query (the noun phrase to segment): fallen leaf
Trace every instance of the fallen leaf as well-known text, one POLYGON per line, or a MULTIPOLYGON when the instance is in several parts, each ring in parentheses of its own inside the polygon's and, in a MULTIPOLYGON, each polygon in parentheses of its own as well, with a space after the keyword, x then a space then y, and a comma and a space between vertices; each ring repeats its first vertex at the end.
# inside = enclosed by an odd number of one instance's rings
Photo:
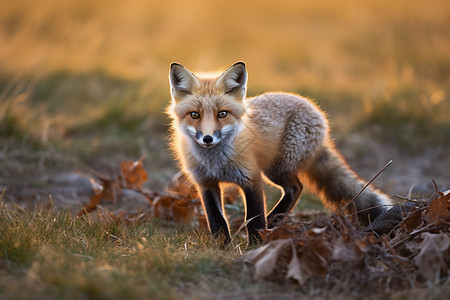
POLYGON ((450 197, 450 193, 446 195, 442 193, 439 193, 440 196, 434 199, 431 203, 428 210, 425 215, 424 220, 429 224, 435 222, 441 221, 445 222, 445 221, 450 219, 450 214, 448 209, 450 197))
POLYGON ((417 209, 418 208, 413 207, 406 217, 404 221, 407 228, 407 229, 411 230, 415 229, 419 225, 422 220, 422 217, 421 210, 417 209))
POLYGON ((316 227, 314 228, 313 228, 309 230, 304 234, 307 236, 312 236, 319 235, 326 231, 327 227, 316 227))
POLYGON ((169 196, 159 196, 154 199, 153 205, 154 203, 154 209, 153 213, 155 218, 165 219, 169 219, 169 220, 173 219, 173 212, 172 207, 173 205, 171 200, 169 196))
POLYGON ((93 191, 94 195, 99 195, 103 193, 104 189, 104 187, 102 183, 97 182, 94 178, 90 178, 90 182, 92 191, 93 191))
POLYGON ((116 199, 116 190, 118 189, 118 185, 117 181, 109 179, 108 177, 102 176, 98 176, 101 182, 99 182, 93 178, 90 179, 91 187, 93 194, 90 198, 90 202, 81 209, 77 216, 80 217, 96 209, 101 200, 105 199, 111 202, 115 203, 116 199))
POLYGON ((116 203, 117 195, 118 192, 120 191, 119 182, 117 178, 113 180, 108 177, 102 177, 104 176, 98 178, 102 181, 102 184, 104 188, 102 195, 102 199, 104 199, 110 202, 111 203, 116 203))
POLYGON ((154 217, 158 218, 171 220, 178 223, 185 224, 190 223, 193 219, 195 215, 195 205, 188 199, 178 199, 168 196, 158 196, 154 201, 154 217))
POLYGON ((198 194, 196 189, 194 185, 190 182, 186 174, 182 172, 178 172, 173 176, 166 189, 167 193, 172 197, 188 197, 192 199, 198 198, 198 194))
POLYGON ((283 226, 276 227, 272 229, 265 229, 261 231, 260 230, 260 235, 265 243, 267 243, 275 240, 292 238, 296 235, 295 234, 294 230, 287 225, 283 225, 283 226))
POLYGON ((293 239, 291 244, 292 250, 292 257, 287 268, 286 278, 290 278, 295 280, 300 284, 304 284, 311 276, 318 275, 325 275, 328 271, 331 259, 331 249, 330 245, 326 240, 324 236, 312 236, 303 243, 294 244, 293 239))
POLYGON ((420 251, 414 259, 415 264, 418 266, 421 273, 425 278, 427 280, 435 281, 439 279, 439 275, 447 273, 449 258, 445 259, 444 257, 445 253, 449 249, 450 245, 450 236, 446 233, 441 233, 437 234, 425 232, 420 235, 423 240, 421 244, 420 251))
POLYGON ((332 259, 335 261, 347 262, 354 261, 359 261, 365 258, 369 248, 367 243, 363 241, 360 241, 352 239, 345 240, 343 236, 339 236, 339 238, 334 242, 333 249, 332 259))
POLYGON ((146 158, 143 156, 137 161, 121 161, 120 166, 121 175, 125 183, 125 187, 142 189, 142 184, 148 179, 148 175, 146 171, 143 166, 143 160, 146 158))
POLYGON ((300 261, 302 265, 303 271, 305 274, 309 273, 317 275, 323 275, 327 273, 330 263, 332 256, 332 247, 330 243, 326 238, 324 234, 321 236, 313 236, 307 239, 302 246, 302 254, 300 258, 300 261))
POLYGON ((90 197, 90 202, 83 207, 77 215, 79 217, 84 216, 82 215, 87 214, 96 209, 98 204, 102 198, 102 193, 98 194, 95 194, 90 197))
POLYGON ((265 278, 271 275, 276 267, 276 263, 278 258, 283 252, 291 241, 291 239, 279 239, 271 242, 257 249, 250 251, 244 255, 244 259, 248 262, 254 265, 254 278, 257 279, 261 278, 265 278))
POLYGON ((295 246, 294 242, 291 243, 292 251, 292 258, 287 268, 287 272, 286 277, 288 279, 290 278, 295 280, 300 284, 304 284, 311 275, 313 275, 311 271, 307 268, 303 267, 298 257, 297 250, 295 246))
POLYGON ((195 207, 193 203, 188 199, 182 199, 176 200, 174 199, 172 200, 173 204, 172 208, 173 212, 172 214, 173 216, 173 220, 178 223, 185 224, 186 224, 190 223, 193 219, 195 215, 195 207))

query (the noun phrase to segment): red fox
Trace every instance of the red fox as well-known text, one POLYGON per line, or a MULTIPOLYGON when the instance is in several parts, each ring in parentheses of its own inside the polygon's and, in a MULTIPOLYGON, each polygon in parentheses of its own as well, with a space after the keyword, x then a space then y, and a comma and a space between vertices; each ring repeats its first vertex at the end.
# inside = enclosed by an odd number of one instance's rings
MULTIPOLYGON (((298 201, 303 188, 302 181, 309 183, 322 197, 328 206, 336 210, 352 199, 363 187, 364 183, 349 167, 334 146, 329 134, 328 123, 324 113, 311 101, 298 95, 286 93, 268 93, 246 99, 247 79, 247 72, 244 62, 237 62, 219 76, 205 75, 195 75, 178 63, 171 63, 169 77, 172 100, 168 110, 172 120, 172 147, 184 171, 196 185, 202 200, 211 233, 215 236, 221 236, 227 244, 231 239, 221 196, 221 183, 235 183, 241 188, 245 201, 248 239, 250 245, 261 240, 258 231, 273 226, 291 212, 298 201), (283 195, 266 217, 265 197, 263 191, 263 179, 282 189, 283 195)), ((391 202, 387 196, 369 186, 356 200, 355 204, 359 219, 365 223, 382 213, 391 202)))

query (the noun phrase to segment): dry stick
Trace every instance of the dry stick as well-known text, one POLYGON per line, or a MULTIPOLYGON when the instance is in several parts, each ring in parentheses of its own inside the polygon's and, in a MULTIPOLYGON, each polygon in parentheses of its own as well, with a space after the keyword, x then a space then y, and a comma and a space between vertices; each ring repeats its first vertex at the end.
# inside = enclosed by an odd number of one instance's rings
POLYGON ((441 196, 445 196, 444 193, 443 193, 440 191, 434 178, 432 178, 432 181, 435 187, 436 193, 437 193, 441 196))
POLYGON ((422 201, 420 200, 414 200, 407 197, 406 197, 400 195, 394 194, 393 196, 402 200, 415 203, 419 203, 422 201))
POLYGON ((344 209, 347 209, 348 206, 353 203, 366 188, 382 173, 388 166, 392 164, 392 160, 390 160, 373 178, 368 182, 354 198, 345 205, 344 209))
POLYGON ((393 245, 388 245, 391 247, 389 248, 394 248, 403 243, 411 239, 415 236, 428 230, 434 226, 435 226, 435 222, 433 222, 417 230, 412 232, 405 238, 399 241, 393 245))
POLYGON ((397 205, 395 204, 384 204, 380 205, 377 205, 373 206, 363 209, 360 210, 352 213, 347 214, 347 216, 352 216, 362 212, 368 211, 374 208, 387 207, 393 207, 397 205))
POLYGON ((411 199, 412 192, 415 185, 414 183, 410 188, 408 194, 408 198, 411 199))

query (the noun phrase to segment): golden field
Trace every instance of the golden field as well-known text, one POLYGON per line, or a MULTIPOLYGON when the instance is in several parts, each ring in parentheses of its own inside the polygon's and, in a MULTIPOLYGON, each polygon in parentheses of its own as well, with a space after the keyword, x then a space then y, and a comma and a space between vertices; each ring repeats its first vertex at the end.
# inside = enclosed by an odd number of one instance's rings
POLYGON ((150 157, 149 168, 165 181, 175 172, 175 164, 167 153, 164 139, 168 121, 163 112, 169 100, 167 73, 170 62, 178 61, 193 71, 212 71, 225 68, 237 61, 246 61, 249 74, 249 96, 275 90, 299 93, 316 100, 329 115, 337 143, 352 165, 367 179, 391 158, 398 164, 391 176, 408 175, 412 167, 415 177, 410 180, 394 180, 387 178, 380 184, 390 191, 407 191, 413 183, 429 183, 432 176, 446 186, 445 178, 450 174, 444 167, 450 147, 450 9, 449 1, 346 1, 227 1, 89 1, 83 0, 3 1, 0 12, 0 132, 6 153, 20 147, 20 154, 3 156, 4 166, 0 172, 5 177, 36 173, 36 166, 25 161, 45 160, 37 173, 41 175, 61 166, 74 169, 106 168, 117 160, 113 155, 136 159, 143 153, 150 157), (40 154, 32 150, 36 147, 45 147, 40 154))
MULTIPOLYGON (((0 299, 237 299, 275 297, 314 299, 333 297, 337 299, 390 297, 395 298, 448 299, 449 280, 396 292, 386 285, 376 295, 368 295, 366 290, 350 291, 345 283, 320 287, 283 284, 253 279, 240 257, 246 243, 239 236, 233 243, 233 249, 220 250, 208 234, 191 225, 182 227, 161 220, 137 221, 128 223, 106 222, 99 214, 88 219, 78 219, 74 213, 88 197, 82 198, 78 186, 68 179, 106 174, 114 177, 122 160, 135 160, 144 155, 149 178, 143 187, 161 191, 178 169, 167 148, 168 117, 163 113, 169 99, 168 72, 170 63, 176 61, 193 71, 213 71, 225 68, 238 61, 245 61, 249 72, 248 92, 249 96, 275 90, 299 93, 313 99, 327 112, 338 148, 356 171, 367 181, 389 160, 395 161, 375 182, 386 194, 421 195, 435 191, 430 178, 435 178, 441 190, 450 189, 450 2, 446 0, 420 1, 411 0, 383 1, 320 0, 312 1, 278 0, 223 1, 191 0, 158 1, 150 0, 0 0, 0 228, 0 299)), ((302 197, 300 208, 323 209, 319 200, 306 192, 302 197)), ((227 206, 232 213, 243 213, 243 203, 227 206)), ((269 203, 277 197, 268 192, 269 203)))
MULTIPOLYGON (((436 142, 440 150, 431 158, 438 162, 450 146, 450 122, 448 116, 450 109, 450 4, 446 1, 326 1, 226 1, 88 1, 84 0, 52 1, 2 1, 0 13, 0 134, 5 138, 6 151, 18 143, 29 150, 25 141, 31 140, 68 156, 50 165, 66 162, 94 164, 98 153, 103 153, 105 148, 114 152, 119 149, 127 156, 139 157, 142 152, 162 152, 162 163, 155 162, 155 168, 161 170, 170 165, 174 169, 162 140, 168 121, 162 113, 169 99, 167 75, 169 64, 176 60, 192 70, 209 71, 227 67, 237 61, 246 61, 249 73, 249 95, 275 90, 297 92, 314 99, 325 109, 330 117, 334 135, 351 161, 388 152, 374 163, 354 163, 357 168, 368 176, 390 159, 399 160, 407 154, 424 157, 436 142), (364 141, 346 147, 347 136, 352 133, 390 148, 400 149, 394 153, 370 146, 364 141)), ((426 173, 426 179, 448 172, 434 169, 435 174, 426 173)), ((15 169, 7 164, 2 173, 11 174, 4 170, 15 169)), ((19 165, 23 159, 18 155, 19 165)))
POLYGON ((450 52, 449 28, 450 4, 446 1, 366 1, 359 3, 352 1, 249 1, 146 1, 142 0, 120 1, 87 1, 83 0, 53 1, 3 1, 0 16, 0 62, 2 76, 44 76, 61 70, 79 74, 101 70, 108 74, 122 78, 146 80, 155 88, 164 88, 169 63, 176 60, 196 70, 210 70, 225 67, 240 59, 247 62, 250 74, 250 88, 254 90, 296 90, 301 88, 318 89, 346 89, 360 93, 361 97, 377 97, 402 88, 420 85, 427 98, 441 90, 448 95, 450 52))

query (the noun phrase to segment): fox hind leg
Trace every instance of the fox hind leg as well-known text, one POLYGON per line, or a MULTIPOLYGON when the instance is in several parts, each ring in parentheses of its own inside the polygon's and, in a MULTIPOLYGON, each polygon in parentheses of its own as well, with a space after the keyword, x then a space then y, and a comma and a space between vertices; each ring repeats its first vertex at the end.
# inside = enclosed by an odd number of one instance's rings
POLYGON ((265 175, 274 183, 282 187, 284 191, 284 195, 273 208, 267 217, 268 225, 269 228, 273 227, 284 219, 285 216, 291 212, 297 203, 303 190, 303 186, 299 179, 297 174, 272 174, 270 173, 265 175))

